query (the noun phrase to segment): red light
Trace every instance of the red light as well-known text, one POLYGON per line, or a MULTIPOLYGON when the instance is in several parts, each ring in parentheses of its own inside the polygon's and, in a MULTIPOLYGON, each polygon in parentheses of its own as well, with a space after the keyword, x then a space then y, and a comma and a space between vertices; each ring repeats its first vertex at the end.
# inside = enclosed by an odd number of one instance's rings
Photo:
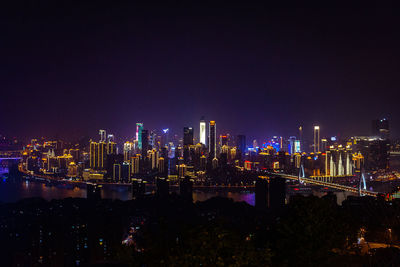
POLYGON ((295 191, 299 191, 299 189, 298 188, 294 188, 295 191))

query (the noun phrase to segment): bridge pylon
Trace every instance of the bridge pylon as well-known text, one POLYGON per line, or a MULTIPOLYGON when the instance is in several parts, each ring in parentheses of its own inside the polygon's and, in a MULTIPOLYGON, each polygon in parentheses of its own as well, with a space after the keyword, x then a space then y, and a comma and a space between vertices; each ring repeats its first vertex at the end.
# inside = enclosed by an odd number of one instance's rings
POLYGON ((363 168, 360 172, 360 176, 359 183, 358 192, 359 196, 363 196, 366 194, 362 193, 362 190, 366 190, 367 188, 366 189, 365 173, 364 169, 363 168))
POLYGON ((304 169, 303 162, 301 162, 298 175, 298 180, 300 184, 302 184, 305 182, 300 178, 305 178, 305 174, 304 169))

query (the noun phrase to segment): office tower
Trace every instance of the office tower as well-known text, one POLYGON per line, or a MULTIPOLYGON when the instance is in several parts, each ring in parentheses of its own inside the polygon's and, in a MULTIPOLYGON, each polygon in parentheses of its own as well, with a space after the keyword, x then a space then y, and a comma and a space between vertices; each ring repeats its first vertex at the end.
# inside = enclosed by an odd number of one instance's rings
POLYGON ((99 142, 106 142, 106 131, 104 130, 99 130, 100 140, 99 142))
POLYGON ((151 169, 157 169, 158 167, 159 152, 157 150, 153 149, 148 151, 148 158, 150 159, 150 163, 151 169))
POLYGON ((200 158, 200 165, 199 169, 202 171, 205 171, 206 169, 207 160, 205 155, 202 155, 200 158))
POLYGON ((212 158, 216 158, 216 122, 214 121, 210 121, 209 124, 209 156, 212 158))
POLYGON ((193 180, 188 177, 186 177, 181 179, 180 180, 180 194, 181 196, 184 200, 192 202, 193 200, 193 180))
POLYGON ((141 138, 140 143, 141 141, 141 147, 140 145, 138 146, 142 148, 142 158, 145 159, 147 155, 147 151, 149 150, 149 137, 148 130, 141 129, 141 138))
POLYGON ((186 175, 187 167, 186 165, 182 163, 183 164, 179 164, 177 167, 178 171, 178 177, 181 178, 185 177, 186 175))
POLYGON ((138 174, 140 171, 140 157, 138 156, 134 156, 136 157, 131 157, 131 175, 138 174))
POLYGON ((184 127, 183 130, 183 142, 184 146, 193 145, 193 128, 191 127, 184 127))
POLYGON ((328 146, 328 140, 326 138, 322 138, 321 141, 321 147, 320 145, 321 152, 325 152, 327 150, 328 146))
POLYGON ((372 134, 373 136, 377 136, 383 139, 388 139, 389 137, 389 121, 385 118, 381 119, 377 119, 372 121, 372 134))
POLYGON ((295 146, 294 150, 295 148, 295 153, 301 153, 301 141, 299 140, 295 140, 295 146))
POLYGON ((164 147, 168 145, 169 141, 169 129, 167 128, 162 130, 161 143, 161 147, 164 147))
POLYGON ((299 126, 299 135, 300 147, 299 147, 301 152, 303 152, 304 148, 303 145, 304 147, 303 136, 303 127, 301 126, 299 126))
POLYGON ((240 154, 243 155, 245 153, 246 147, 246 139, 245 135, 237 135, 236 140, 236 145, 238 149, 240 154))
POLYGON ((158 172, 162 174, 164 173, 166 169, 165 166, 165 162, 164 157, 160 157, 158 160, 158 172))
POLYGON ((128 141, 124 143, 123 151, 124 155, 124 161, 128 162, 130 159, 132 155, 133 151, 133 143, 128 141))
POLYGON ((202 119, 200 122, 200 126, 199 130, 200 128, 199 137, 199 142, 204 145, 206 145, 206 122, 202 119))
POLYGON ((136 139, 138 142, 138 148, 141 149, 142 149, 142 137, 143 123, 136 123, 136 139))
POLYGON ((314 153, 320 152, 320 127, 318 126, 314 126, 314 153))
POLYGON ((121 166, 121 180, 124 182, 128 182, 130 181, 131 167, 130 163, 128 162, 123 162, 121 166))
POLYGON ((155 148, 156 142, 156 133, 153 131, 151 131, 149 137, 149 145, 153 148, 155 148))
POLYGON ((296 137, 294 136, 290 136, 289 139, 289 148, 288 150, 289 154, 294 155, 292 154, 297 153, 294 151, 296 151, 295 147, 296 137))
POLYGON ((113 134, 108 134, 107 137, 107 142, 111 143, 109 142, 115 142, 115 138, 113 134))
POLYGON ((112 141, 114 139, 109 139, 107 143, 106 142, 106 147, 107 155, 109 155, 113 154, 113 155, 117 154, 117 150, 116 143, 112 141))
POLYGON ((226 135, 220 135, 220 145, 221 147, 225 145, 225 146, 228 145, 228 136, 226 135))
POLYGON ((107 145, 105 142, 99 142, 101 143, 93 142, 93 140, 90 144, 90 152, 89 150, 90 158, 90 168, 93 169, 98 170, 102 170, 106 167, 107 145))

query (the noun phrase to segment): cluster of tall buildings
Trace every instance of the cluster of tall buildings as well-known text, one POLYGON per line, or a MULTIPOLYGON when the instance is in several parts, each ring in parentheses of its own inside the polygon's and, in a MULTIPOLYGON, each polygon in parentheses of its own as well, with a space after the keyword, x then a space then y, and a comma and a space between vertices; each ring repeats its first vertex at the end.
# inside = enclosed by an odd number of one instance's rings
POLYGON ((101 180, 113 182, 129 182, 137 178, 160 177, 178 178, 189 177, 203 181, 208 181, 217 176, 223 177, 228 183, 230 176, 265 170, 283 171, 287 173, 296 173, 303 167, 307 176, 327 176, 340 177, 351 176, 362 169, 370 171, 388 168, 388 153, 390 148, 389 135, 389 122, 385 119, 373 120, 372 135, 368 136, 356 136, 340 139, 336 137, 324 137, 321 133, 322 128, 318 125, 312 127, 312 142, 307 144, 304 140, 303 126, 298 127, 298 136, 290 136, 286 138, 279 136, 274 136, 260 143, 256 139, 248 146, 245 135, 240 134, 235 136, 228 133, 217 133, 217 122, 213 120, 207 121, 202 118, 199 123, 198 137, 195 136, 196 128, 191 126, 183 126, 181 135, 172 134, 169 128, 158 131, 145 129, 143 122, 137 123, 132 138, 122 143, 117 143, 113 134, 109 134, 104 130, 99 130, 99 139, 90 141, 87 148, 76 145, 63 145, 62 141, 40 141, 33 139, 30 144, 24 147, 23 156, 26 170, 40 173, 87 180, 101 180))

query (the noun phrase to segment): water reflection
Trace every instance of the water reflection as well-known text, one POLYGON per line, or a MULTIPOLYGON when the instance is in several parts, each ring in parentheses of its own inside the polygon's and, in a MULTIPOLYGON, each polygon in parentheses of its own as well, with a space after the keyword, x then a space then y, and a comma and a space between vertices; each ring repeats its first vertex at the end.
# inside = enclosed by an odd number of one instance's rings
MULTIPOLYGON (((51 186, 47 186, 43 183, 32 181, 19 181, 13 182, 9 181, 5 182, 0 182, 0 202, 15 202, 23 198, 36 197, 40 197, 47 200, 69 198, 67 197, 80 198, 86 198, 86 189, 75 187, 71 188, 64 185, 51 186)), ((232 198, 235 201, 244 201, 251 205, 255 205, 255 194, 253 190, 248 190, 228 189, 216 189, 193 189, 193 198, 194 202, 199 201, 204 201, 216 196, 232 198)), ((132 199, 132 193, 125 187, 111 189, 103 188, 102 193, 101 191, 102 198, 126 200, 132 199)), ((340 206, 344 200, 350 195, 354 195, 353 193, 347 192, 334 192, 337 197, 337 202, 340 206)), ((321 197, 328 193, 314 189, 303 195, 313 195, 321 197)), ((179 189, 178 187, 171 187, 171 192, 178 193, 179 189)), ((288 188, 287 200, 289 196, 295 193, 288 188)), ((148 187, 150 188, 146 188, 147 192, 154 192, 155 188, 148 187)))

